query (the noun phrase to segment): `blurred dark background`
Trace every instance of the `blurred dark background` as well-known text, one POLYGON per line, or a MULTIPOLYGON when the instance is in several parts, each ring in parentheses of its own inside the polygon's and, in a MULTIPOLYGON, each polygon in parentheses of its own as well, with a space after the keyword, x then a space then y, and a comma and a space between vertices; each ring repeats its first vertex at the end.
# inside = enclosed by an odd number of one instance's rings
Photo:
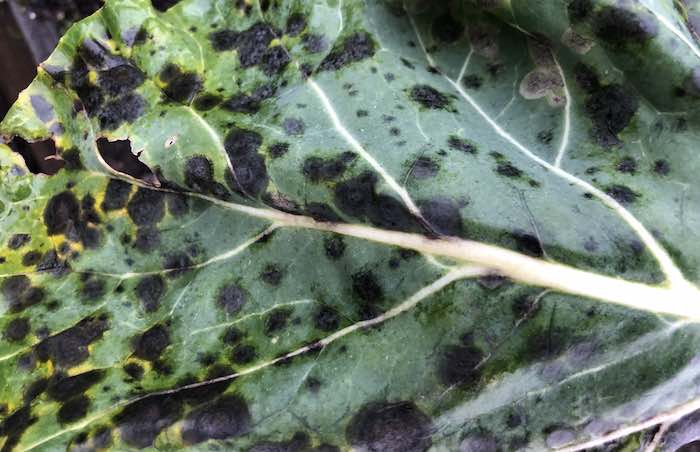
MULTIPOLYGON (((27 87, 36 74, 36 66, 47 58, 58 42, 59 38, 72 23, 94 13, 102 4, 101 0, 0 0, 0 76, 0 118, 3 118, 22 90, 27 87)), ((20 139, 15 139, 10 144, 13 149, 23 155, 30 169, 34 172, 54 173, 63 163, 57 160, 45 160, 46 156, 52 155, 55 151, 51 142, 29 144, 20 139)))

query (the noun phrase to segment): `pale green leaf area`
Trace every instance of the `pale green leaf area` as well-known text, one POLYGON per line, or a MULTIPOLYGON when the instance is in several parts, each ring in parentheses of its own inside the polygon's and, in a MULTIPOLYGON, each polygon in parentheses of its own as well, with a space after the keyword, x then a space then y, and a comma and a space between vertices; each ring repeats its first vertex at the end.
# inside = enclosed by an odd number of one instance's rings
POLYGON ((32 174, 19 155, 0 143, 0 446, 3 451, 105 450, 362 451, 414 452, 579 449, 614 440, 623 445, 642 444, 640 431, 675 420, 699 407, 700 302, 700 115, 700 3, 693 0, 392 1, 328 0, 107 0, 102 10, 72 27, 0 125, 2 139, 51 140, 65 166, 55 175, 32 174), (101 138, 127 141, 145 169, 131 176, 112 169, 97 147, 101 138))

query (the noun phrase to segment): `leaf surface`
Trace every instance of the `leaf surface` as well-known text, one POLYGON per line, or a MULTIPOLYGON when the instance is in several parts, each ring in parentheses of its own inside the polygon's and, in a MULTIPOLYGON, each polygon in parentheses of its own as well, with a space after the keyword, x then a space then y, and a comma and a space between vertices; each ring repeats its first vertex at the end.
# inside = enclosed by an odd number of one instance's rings
POLYGON ((19 156, 0 143, 0 293, 0 442, 4 450, 180 449, 417 451, 581 447, 691 411, 697 403, 700 235, 700 160, 697 156, 700 55, 694 2, 526 1, 375 2, 327 0, 270 2, 109 0, 99 12, 72 27, 0 125, 2 137, 52 141, 65 165, 56 175, 31 174, 19 156))

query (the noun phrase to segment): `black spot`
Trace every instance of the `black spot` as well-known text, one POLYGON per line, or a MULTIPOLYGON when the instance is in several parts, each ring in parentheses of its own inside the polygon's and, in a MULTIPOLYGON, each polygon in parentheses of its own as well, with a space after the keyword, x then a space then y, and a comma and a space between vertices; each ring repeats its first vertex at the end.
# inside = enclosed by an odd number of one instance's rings
POLYGON ((28 319, 24 318, 15 318, 8 323, 3 333, 4 338, 11 342, 17 342, 23 340, 30 331, 30 324, 28 319))
POLYGON ((132 185, 119 179, 110 179, 107 185, 103 201, 100 208, 104 211, 118 210, 126 207, 130 193, 132 189, 132 185))
POLYGON ((48 202, 43 215, 48 234, 53 235, 64 234, 67 230, 80 222, 80 206, 78 200, 72 192, 68 191, 64 191, 52 197, 48 202))
POLYGON ((331 259, 336 260, 342 257, 346 249, 346 245, 343 237, 338 235, 333 235, 324 239, 324 246, 325 254, 331 259))
POLYGON ((310 157, 305 160, 303 165, 302 170, 307 179, 315 183, 323 181, 329 181, 334 180, 343 175, 349 165, 356 160, 357 156, 354 152, 345 152, 333 159, 325 160, 319 157, 310 157))
POLYGON ((267 264, 263 270, 260 275, 261 279, 266 283, 270 285, 275 286, 279 285, 284 275, 284 271, 279 265, 275 264, 267 264))
POLYGON ((633 118, 639 106, 638 100, 634 97, 628 94, 618 85, 610 85, 601 88, 589 97, 585 104, 585 108, 594 125, 594 133, 599 143, 604 146, 612 146, 620 143, 619 139, 617 135, 627 127, 633 118))
POLYGON ((369 34, 362 32, 356 32, 346 38, 329 53, 319 66, 319 71, 331 70, 335 71, 349 64, 361 61, 374 55, 375 49, 375 45, 369 34))
POLYGON ((425 219, 430 225, 433 230, 439 234, 450 236, 460 236, 463 232, 463 223, 460 211, 460 207, 455 201, 444 198, 435 198, 435 199, 423 201, 419 205, 421 213, 425 219))
POLYGON ((619 161, 616 167, 617 171, 624 173, 631 174, 635 174, 637 169, 637 163, 634 158, 630 157, 625 157, 619 161))
POLYGON ((18 233, 12 235, 8 241, 7 247, 12 250, 16 250, 22 247, 26 244, 31 240, 31 235, 24 233, 18 233))
POLYGON ((51 121, 54 117, 54 112, 53 108, 46 100, 43 96, 35 95, 30 95, 30 101, 32 106, 37 116, 41 121, 46 122, 51 121))
POLYGON ((308 203, 306 206, 306 214, 312 218, 316 221, 323 222, 340 222, 341 218, 335 212, 332 207, 327 204, 323 203, 308 203))
POLYGON ((265 320, 265 334, 269 336, 286 328, 289 318, 293 312, 288 309, 277 309, 269 315, 267 317, 265 320))
POLYGON ((123 368, 124 372, 131 378, 138 381, 143 377, 144 371, 143 367, 137 363, 127 363, 123 368))
POLYGON ((42 255, 40 252, 36 251, 28 251, 30 252, 25 253, 22 258, 22 265, 25 266, 33 266, 37 264, 41 259, 42 255))
POLYGON ((470 154, 476 154, 477 150, 476 146, 469 142, 459 137, 455 136, 451 136, 448 140, 448 146, 452 149, 456 150, 470 154))
POLYGON ((231 50, 235 48, 237 44, 238 37, 238 33, 233 30, 222 30, 220 31, 214 32, 209 35, 210 41, 213 47, 217 51, 222 51, 231 50))
POLYGON ((217 302, 221 308, 225 310, 228 314, 235 315, 242 309, 248 298, 248 294, 246 290, 235 284, 228 284, 219 291, 217 302))
POLYGON ((346 429, 346 436, 348 443, 358 450, 378 452, 423 452, 429 449, 432 444, 431 438, 433 427, 430 420, 413 402, 403 401, 399 402, 372 402, 365 405, 352 417, 346 429))
POLYGON ((508 177, 514 178, 518 178, 522 176, 522 171, 518 168, 513 165, 509 162, 502 162, 497 165, 496 170, 498 174, 508 177))
POLYGON ((68 376, 60 373, 52 376, 48 383, 47 392, 52 399, 57 401, 64 402, 83 393, 103 379, 105 375, 104 370, 93 370, 73 376, 68 376))
POLYGON ((451 43, 457 41, 461 37, 464 30, 464 26, 458 22, 449 14, 442 14, 435 19, 432 24, 432 34, 439 40, 447 43, 451 43))
POLYGON ((157 248, 160 244, 160 234, 158 229, 150 227, 142 227, 137 230, 136 234, 136 238, 134 241, 133 246, 137 249, 142 252, 148 252, 153 250, 157 248))
POLYGON ((180 217, 187 214, 189 210, 189 202, 188 197, 182 194, 174 193, 166 193, 166 199, 168 210, 173 217, 180 217))
POLYGON ((124 64, 99 72, 99 85, 106 93, 112 96, 118 96, 134 90, 144 82, 145 78, 144 74, 135 66, 128 64, 124 64))
POLYGON ((271 76, 278 74, 285 69, 290 60, 289 54, 285 48, 281 46, 273 46, 264 53, 260 67, 266 75, 271 76))
POLYGON ((103 334, 109 327, 109 322, 105 316, 89 317, 82 320, 76 325, 64 331, 53 336, 48 337, 38 344, 35 349, 37 357, 41 361, 46 361, 51 359, 55 366, 68 368, 81 363, 89 357, 89 353, 88 346, 92 343, 101 338, 103 334))
POLYGON ((226 137, 224 145, 233 168, 233 172, 230 176, 227 181, 232 189, 245 195, 252 196, 259 196, 268 184, 268 175, 263 156, 257 152, 262 143, 262 138, 257 132, 234 128, 226 137))
POLYGON ((475 90, 481 88, 484 82, 482 77, 476 74, 469 74, 463 77, 462 83, 465 87, 469 89, 473 89, 475 90))
POLYGON ((352 286, 354 294, 362 300, 365 301, 374 303, 382 300, 384 296, 383 291, 374 274, 370 271, 362 271, 352 275, 352 286))
POLYGON ((98 115, 101 128, 109 130, 116 129, 125 122, 131 123, 140 117, 145 111, 147 103, 142 96, 131 92, 117 98, 104 104, 98 115))
POLYGON ((458 386, 464 388, 470 389, 481 379, 481 371, 475 367, 482 361, 484 356, 481 351, 468 341, 464 341, 463 345, 451 346, 446 347, 442 352, 439 363, 438 371, 439 377, 442 383, 448 386, 458 386))
POLYGON ((93 445, 98 449, 105 449, 112 445, 112 435, 111 431, 109 427, 104 426, 97 428, 93 434, 93 445))
POLYGON ((233 96, 223 103, 223 108, 230 111, 238 113, 251 114, 257 113, 260 109, 262 100, 252 95, 240 93, 233 96))
POLYGON ((317 329, 327 332, 334 331, 339 327, 340 323, 339 315, 335 309, 327 305, 323 305, 314 315, 314 323, 317 329))
POLYGON ((514 232, 512 236, 516 243, 516 246, 519 251, 530 256, 537 257, 541 257, 545 254, 539 239, 533 235, 528 233, 522 232, 514 232))
POLYGON ((240 330, 235 327, 229 327, 225 332, 222 338, 223 342, 229 345, 234 345, 242 339, 244 335, 240 330))
POLYGON ((302 119, 296 118, 285 118, 282 124, 282 126, 286 134, 290 136, 300 136, 304 134, 305 129, 305 125, 302 119))
POLYGON ((29 404, 43 393, 46 389, 48 385, 48 380, 45 378, 40 378, 30 384, 24 392, 24 403, 29 404))
POLYGON ((537 133, 537 140, 544 144, 550 144, 554 137, 554 133, 551 129, 549 130, 543 130, 537 133))
POLYGON ((299 35, 306 27, 306 19, 302 14, 298 13, 294 13, 288 17, 286 24, 286 34, 293 37, 299 35))
POLYGON ((412 100, 418 103, 425 108, 430 109, 446 109, 449 105, 449 101, 448 97, 431 86, 425 85, 416 85, 410 89, 410 96, 412 100))
POLYGON ((185 167, 185 183, 187 186, 195 191, 203 193, 209 193, 214 185, 213 167, 211 161, 207 158, 203 156, 194 156, 187 160, 185 167))
POLYGON ((269 148, 269 153, 272 158, 278 158, 284 156, 289 150, 289 143, 280 142, 272 144, 269 148))
POLYGON ((639 197, 640 195, 628 187, 623 185, 617 185, 617 184, 609 187, 605 190, 607 194, 623 205, 633 204, 639 197))
POLYGON ((315 452, 317 449, 311 449, 309 436, 303 432, 296 432, 290 440, 282 441, 263 441, 256 444, 248 451, 250 452, 315 452))
POLYGON ((135 292, 146 312, 154 312, 160 307, 160 300, 165 291, 166 285, 165 280, 159 275, 151 275, 145 277, 140 280, 135 289, 135 292))
POLYGON ((411 170, 411 175, 417 179, 421 180, 431 178, 435 176, 438 172, 440 168, 439 164, 429 157, 422 156, 417 158, 413 164, 411 170))
POLYGON ((367 217, 371 223, 377 226, 389 229, 405 231, 415 231, 417 227, 416 220, 400 201, 387 195, 380 195, 375 192, 377 177, 372 172, 365 172, 356 177, 338 184, 335 189, 335 198, 337 206, 343 213, 356 217, 367 217))
POLYGON ((602 9, 596 16, 593 25, 595 35, 606 43, 614 47, 619 47, 628 42, 638 43, 642 43, 654 37, 658 34, 658 24, 652 15, 640 12, 636 12, 628 8, 611 6, 602 9))
POLYGON ((37 287, 31 287, 29 278, 23 275, 16 275, 4 279, 0 290, 9 304, 10 312, 19 312, 42 301, 45 295, 44 289, 37 287))
POLYGON ((202 88, 202 81, 196 73, 192 72, 182 72, 179 67, 172 64, 167 64, 160 74, 160 79, 168 84, 162 90, 168 98, 178 103, 187 104, 191 103, 192 101, 202 88))
POLYGON ((653 170, 656 174, 664 176, 670 173, 670 166, 668 162, 665 160, 656 160, 653 166, 653 170))
POLYGON ((29 405, 24 405, 5 418, 0 425, 0 436, 7 436, 2 448, 2 452, 11 452, 19 441, 24 431, 36 422, 38 418, 31 416, 31 409, 29 405))
POLYGON ((246 403, 241 397, 234 395, 229 395, 203 407, 194 410, 186 416, 182 429, 182 436, 184 441, 189 444, 196 444, 211 439, 220 440, 244 435, 249 431, 251 424, 251 417, 246 403))
POLYGON ((600 90, 600 84, 597 75, 591 67, 581 63, 577 63, 574 67, 574 75, 577 83, 583 91, 590 94, 600 90))
POLYGON ((133 222, 139 226, 146 226, 153 225, 161 220, 165 216, 164 196, 160 193, 154 190, 145 189, 140 187, 128 203, 127 208, 128 213, 133 222))
POLYGON ((323 36, 317 34, 309 33, 302 36, 302 42, 305 50, 311 54, 323 52, 326 48, 326 42, 323 36))
POLYGON ((166 11, 173 6, 180 2, 180 0, 151 0, 153 7, 157 10, 161 12, 165 12, 166 11))
POLYGON ((222 101, 221 97, 213 94, 204 94, 196 97, 193 104, 195 109, 201 111, 207 111, 212 109, 219 105, 222 101))
POLYGON ((257 354, 254 347, 251 345, 247 345, 243 344, 235 347, 232 353, 231 358, 232 361, 237 364, 247 364, 251 362, 256 358, 257 354))
POLYGON ((115 418, 117 425, 120 430, 122 440, 132 447, 141 448, 152 446, 154 441, 160 432, 176 422, 182 414, 182 403, 178 398, 168 395, 156 395, 139 400, 126 406, 115 418))
POLYGON ((104 280, 96 278, 88 278, 82 285, 80 290, 82 299, 88 301, 93 301, 97 300, 102 297, 105 293, 106 289, 104 280))
POLYGON ((571 23, 574 24, 578 23, 586 19, 593 10, 593 5, 592 0, 570 0, 567 6, 568 16, 571 23))
POLYGON ((170 342, 169 334, 166 328, 162 325, 155 325, 142 334, 137 336, 132 339, 132 346, 136 357, 150 361, 154 361, 158 359, 163 351, 169 346, 170 342))
POLYGON ((356 112, 356 116, 359 118, 365 117, 369 116, 369 112, 366 110, 357 110, 356 112))

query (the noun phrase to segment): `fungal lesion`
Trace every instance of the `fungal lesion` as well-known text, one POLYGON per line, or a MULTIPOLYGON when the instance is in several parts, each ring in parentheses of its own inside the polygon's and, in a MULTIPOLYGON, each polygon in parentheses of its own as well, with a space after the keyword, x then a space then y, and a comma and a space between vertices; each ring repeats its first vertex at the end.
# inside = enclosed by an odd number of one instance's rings
POLYGON ((550 106, 560 108, 566 105, 568 101, 561 69, 555 59, 550 45, 543 40, 537 40, 528 38, 528 49, 532 60, 536 68, 524 76, 520 84, 519 91, 523 98, 530 100, 545 98, 550 106))

